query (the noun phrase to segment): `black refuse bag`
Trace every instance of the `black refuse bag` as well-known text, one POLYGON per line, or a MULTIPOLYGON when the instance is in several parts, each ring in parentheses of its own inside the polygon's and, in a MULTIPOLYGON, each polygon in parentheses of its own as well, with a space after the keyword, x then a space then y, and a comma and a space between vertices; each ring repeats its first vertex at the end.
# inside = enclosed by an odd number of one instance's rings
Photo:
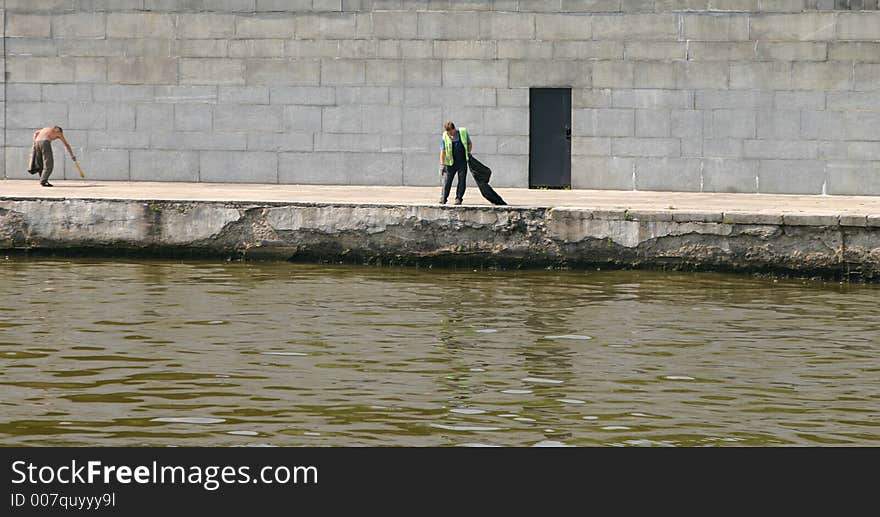
POLYGON ((468 164, 471 172, 483 197, 494 205, 508 205, 501 197, 488 183, 491 176, 491 169, 471 155, 468 164))

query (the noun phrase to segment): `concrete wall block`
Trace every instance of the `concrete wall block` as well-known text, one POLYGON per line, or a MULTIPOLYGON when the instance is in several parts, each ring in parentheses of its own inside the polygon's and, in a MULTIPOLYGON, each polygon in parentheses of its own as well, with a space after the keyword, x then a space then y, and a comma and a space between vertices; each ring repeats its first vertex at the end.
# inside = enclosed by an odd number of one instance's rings
POLYGON ((634 110, 628 109, 613 109, 602 108, 598 109, 574 109, 572 120, 572 136, 595 136, 626 137, 635 135, 635 117, 634 110))
POLYGON ((705 14, 686 14, 682 16, 684 38, 688 40, 709 41, 723 41, 727 42, 749 40, 749 16, 742 14, 727 14, 707 13, 705 14))
POLYGON ((247 147, 248 151, 256 150, 260 151, 283 152, 310 152, 314 150, 314 134, 312 133, 286 131, 282 133, 247 133, 247 147))
POLYGON ((434 54, 433 44, 432 41, 411 40, 401 41, 401 56, 405 59, 428 59, 433 58, 434 54))
POLYGON ((752 14, 751 21, 750 40, 797 41, 826 41, 834 39, 835 13, 798 13, 796 14, 752 14))
MULTIPOLYGON (((234 55, 230 55, 229 50, 232 43, 242 43, 245 41, 235 41, 231 42, 224 39, 207 39, 205 40, 175 40, 171 42, 171 55, 182 57, 209 58, 221 58, 229 56, 234 58, 247 57, 260 57, 244 54, 234 55)), ((280 52, 283 52, 283 44, 280 48, 280 52)))
POLYGON ((75 76, 75 62, 63 58, 45 57, 8 57, 5 61, 7 83, 68 83, 73 81, 75 76))
POLYGON ((800 136, 800 121, 801 115, 800 111, 792 110, 774 110, 770 111, 759 111, 757 114, 757 136, 760 139, 783 140, 797 140, 800 136))
MULTIPOLYGON (((57 41, 47 38, 7 38, 5 41, 5 55, 8 57, 53 57, 59 55, 59 50, 66 47, 61 40, 57 41)), ((82 40, 65 40, 68 42, 78 42, 82 40)))
POLYGON ((827 109, 832 110, 853 110, 880 111, 880 92, 828 92, 826 97, 827 109))
MULTIPOLYGON (((2 157, 4 161, 5 179, 30 179, 34 181, 35 177, 27 172, 30 157, 31 147, 16 147, 8 146, 2 149, 2 157)), ((51 178, 63 177, 63 168, 65 160, 56 159, 51 178)), ((18 142, 26 143, 29 139, 17 139, 18 142)), ((53 156, 59 156, 57 152, 53 148, 53 156)))
POLYGON ((21 128, 34 130, 52 125, 68 126, 68 105, 63 103, 41 102, 11 102, 6 104, 6 114, 5 127, 9 129, 21 128))
POLYGON ((525 108, 484 108, 485 132, 494 135, 513 135, 528 136, 529 132, 529 110, 525 108))
POLYGON ((702 42, 690 41, 687 46, 688 54, 688 59, 692 61, 715 61, 719 62, 742 61, 749 61, 755 59, 755 44, 751 42, 702 42))
POLYGON ((602 14, 592 16, 592 38, 597 40, 608 39, 620 39, 629 40, 638 39, 661 40, 679 40, 679 15, 667 14, 640 14, 606 15, 602 14))
POLYGON ((729 66, 725 63, 703 62, 686 62, 677 64, 678 72, 678 84, 679 88, 690 89, 727 89, 729 82, 729 66))
POLYGON ((376 86, 403 86, 403 67, 399 60, 382 59, 366 60, 366 84, 376 86))
POLYGON ((614 107, 621 108, 656 108, 685 109, 692 108, 694 104, 694 93, 689 91, 679 90, 679 91, 655 89, 629 90, 622 89, 612 91, 612 102, 614 107))
POLYGON ((818 158, 821 160, 847 160, 850 156, 847 142, 841 141, 836 141, 832 142, 826 141, 818 141, 818 158))
POLYGON ((588 40, 592 39, 592 16, 573 14, 568 13, 566 14, 538 14, 535 19, 536 33, 536 39, 553 41, 564 40, 588 40))
POLYGON ((438 40, 433 42, 434 47, 433 52, 433 57, 443 59, 496 59, 497 53, 496 42, 492 41, 459 40, 451 41, 446 41, 438 40))
POLYGON ((174 130, 179 131, 195 131, 210 132, 213 128, 213 107, 205 104, 182 104, 174 106, 174 130))
POLYGON ((87 103, 70 103, 68 109, 68 122, 69 126, 65 128, 65 133, 67 129, 102 130, 107 128, 107 105, 103 104, 87 103))
MULTIPOLYGON (((612 90, 608 89, 587 89, 577 88, 572 90, 572 108, 599 108, 606 107, 610 108, 612 105, 612 90)), ((523 89, 526 93, 526 98, 528 101, 528 91, 523 89)))
POLYGON ((390 101, 390 89, 387 87, 336 87, 336 104, 342 105, 351 104, 359 104, 370 105, 374 104, 387 105, 390 101))
POLYGON ((348 85, 360 85, 366 83, 366 68, 365 61, 361 60, 327 59, 321 60, 321 85, 327 86, 348 85))
MULTIPOLYGON (((430 104, 434 106, 442 106, 455 104, 465 106, 474 106, 491 107, 496 105, 496 90, 492 88, 428 88, 430 104)), ((526 95, 524 104, 516 107, 528 107, 528 95, 526 95)), ((513 92, 519 90, 504 90, 507 92, 513 92)), ((527 93, 529 90, 522 90, 527 93)))
POLYGON ((274 86, 278 85, 307 86, 311 85, 316 86, 320 85, 321 71, 321 64, 319 60, 313 59, 251 59, 246 61, 246 82, 248 86, 263 85, 274 86))
POLYGON ((157 85, 155 88, 155 102, 160 103, 171 103, 175 104, 186 103, 204 103, 215 104, 217 101, 217 86, 163 86, 157 85))
POLYGON ((687 139, 702 139, 703 135, 704 115, 704 111, 692 110, 672 110, 670 113, 670 125, 669 132, 672 137, 687 139))
POLYGON ((276 13, 271 16, 236 16, 234 23, 234 33, 236 38, 257 40, 264 39, 293 39, 296 35, 296 21, 294 17, 284 13, 276 13))
POLYGON ((269 104, 270 99, 269 88, 260 86, 254 87, 226 86, 220 86, 218 89, 218 103, 223 104, 269 104))
POLYGON ((842 40, 880 40, 880 13, 858 12, 852 13, 839 13, 837 16, 836 37, 842 40))
MULTIPOLYGON (((339 40, 286 40, 284 43, 284 56, 296 59, 325 57, 323 58, 334 58, 339 56, 339 40)), ((252 40, 255 41, 275 41, 273 40, 252 40)), ((267 57, 278 57, 277 55, 267 57)))
POLYGON ((123 46, 124 50, 123 57, 140 57, 167 58, 171 56, 172 40, 164 40, 153 38, 140 38, 138 39, 129 39, 124 41, 123 46))
MULTIPOLYGON (((510 87, 567 87, 582 88, 591 86, 591 65, 587 62, 533 61, 510 61, 510 87)), ((496 87, 507 87, 506 78, 498 77, 496 87)), ((444 85, 448 83, 444 79, 444 85)))
POLYGON ((679 63, 653 62, 637 62, 632 64, 634 65, 634 88, 661 89, 676 89, 679 80, 678 76, 680 68, 679 63))
POLYGON ((372 33, 375 38, 400 40, 401 39, 418 39, 418 15, 414 12, 384 11, 376 11, 372 13, 372 33))
MULTIPOLYGON (((450 63, 437 60, 419 59, 421 60, 405 60, 403 68, 403 84, 408 87, 430 87, 441 86, 441 84, 452 85, 443 82, 443 73, 446 65, 440 63, 450 63)), ((479 63, 479 61, 468 61, 465 63, 479 63)), ((476 82, 473 86, 479 86, 476 82)))
POLYGON ((442 66, 442 85, 454 87, 497 87, 504 88, 508 87, 508 61, 494 61, 490 62, 475 60, 444 60, 442 66))
POLYGON ((504 40, 496 42, 497 59, 528 60, 548 60, 553 58, 554 54, 554 46, 553 42, 520 40, 504 40))
POLYGON ((612 141, 612 154, 616 156, 639 157, 681 157, 681 147, 680 140, 675 138, 614 138, 612 141))
POLYGON ((728 159, 703 159, 703 192, 757 193, 758 185, 758 162, 754 160, 728 159))
POLYGON ((738 64, 731 64, 730 71, 730 89, 763 90, 792 90, 792 63, 778 62, 762 62, 760 63, 738 64))
POLYGON ((625 56, 625 46, 623 41, 557 41, 553 43, 553 56, 555 59, 572 60, 591 60, 595 59, 608 60, 623 60, 625 56))
POLYGON ((536 30, 536 22, 534 14, 519 12, 503 12, 498 11, 489 13, 481 13, 478 15, 479 23, 479 33, 484 38, 488 40, 530 40, 535 38, 536 30))
POLYGON ((268 132, 283 130, 283 112, 274 106, 238 105, 216 105, 214 109, 214 130, 224 132, 232 132, 263 131, 268 132))
POLYGON ((794 89, 805 90, 851 90, 853 83, 852 76, 853 72, 851 64, 842 62, 812 63, 808 62, 796 62, 793 68, 793 83, 794 89))
POLYGON ((175 15, 168 13, 154 13, 150 12, 130 13, 111 13, 107 14, 106 25, 106 34, 108 38, 150 38, 169 39, 174 36, 174 27, 175 15))
POLYGON ((359 133, 352 134, 338 133, 323 133, 315 135, 315 152, 337 151, 342 152, 378 152, 381 148, 381 134, 359 133))
POLYGON ((618 61, 596 61, 592 67, 592 86, 599 88, 632 88, 634 84, 634 66, 632 62, 618 61))
POLYGON ((776 140, 744 140, 744 156, 748 158, 769 159, 812 160, 818 159, 818 146, 817 142, 806 141, 776 140))
MULTIPOLYGON (((415 186, 438 186, 440 179, 437 169, 437 155, 432 153, 408 153, 403 155, 403 184, 415 186)), ((436 194, 439 199, 440 192, 439 187, 436 194)))
POLYGON ((880 64, 862 64, 856 63, 854 73, 855 80, 854 85, 854 90, 867 91, 875 91, 880 90, 880 64))
POLYGON ((571 148, 572 156, 612 156, 611 138, 605 137, 573 137, 571 143, 571 148))
POLYGON ((634 190, 634 172, 635 162, 632 158, 609 157, 579 157, 572 160, 572 167, 571 174, 572 188, 579 189, 622 190, 634 190))
POLYGON ((180 60, 180 84, 207 85, 213 84, 222 85, 243 85, 245 81, 245 66, 243 60, 218 58, 199 58, 195 59, 185 58, 180 60))
POLYGON ((776 92, 774 95, 774 106, 777 109, 792 110, 798 109, 811 110, 824 110, 826 105, 825 96, 825 92, 818 92, 798 91, 796 92, 776 92))
POLYGON ((178 14, 176 17, 176 37, 180 39, 215 39, 232 38, 235 33, 235 29, 236 17, 230 14, 224 14, 200 12, 191 14, 178 14))
POLYGON ((697 91, 695 94, 695 108, 703 110, 710 109, 765 109, 772 108, 774 99, 773 93, 769 92, 753 91, 722 91, 697 91))
POLYGON ((860 63, 880 63, 880 42, 839 42, 835 41, 830 43, 828 49, 828 60, 854 61, 860 63))
POLYGON ((703 139, 703 153, 705 157, 720 158, 741 158, 744 156, 743 143, 743 139, 703 139))
POLYGON ((635 159, 635 184, 637 190, 652 191, 684 191, 699 192, 701 188, 701 163, 700 159, 680 158, 657 158, 653 159, 635 159))
POLYGON ((684 42, 627 41, 625 44, 625 56, 627 60, 638 61, 669 61, 684 60, 688 58, 688 44, 684 42))
POLYGON ((295 33, 297 38, 302 39, 354 39, 358 37, 357 26, 357 18, 354 13, 317 13, 297 16, 295 22, 295 33))
POLYGON ((481 137, 479 148, 474 147, 474 152, 485 152, 489 154, 516 155, 528 155, 530 142, 528 136, 514 136, 506 135, 495 138, 487 136, 481 137), (495 145, 493 146, 493 139, 495 145))
POLYGON ((469 13, 427 12, 418 12, 418 38, 429 40, 433 39, 446 40, 474 40, 479 33, 479 17, 469 13))
POLYGON ((160 58, 108 58, 108 82, 119 84, 178 84, 178 64, 176 59, 160 58))
POLYGON ((401 133, 403 121, 403 108, 399 106, 381 105, 363 105, 362 112, 364 123, 363 131, 369 133, 376 133, 396 135, 401 133))
POLYGON ((269 102, 274 105, 311 105, 315 106, 336 105, 336 88, 330 87, 288 86, 274 86, 269 88, 269 102))
POLYGON ((825 162, 810 160, 760 160, 758 168, 759 188, 759 193, 814 194, 821 194, 823 185, 826 181, 825 162))
POLYGON ((828 44, 824 42, 765 42, 761 41, 756 43, 755 52, 757 59, 762 60, 793 61, 826 61, 828 53, 828 44))
MULTIPOLYGON (((440 153, 440 134, 443 130, 443 112, 441 108, 437 107, 408 107, 403 110, 403 134, 436 134, 437 145, 431 147, 432 152, 436 148, 437 152, 440 153)), ((459 120, 462 126, 468 127, 468 123, 463 123, 459 120)))
POLYGON ((57 85, 27 84, 25 83, 6 84, 5 100, 11 102, 38 102, 43 99, 43 89, 47 87, 53 87, 57 85))
POLYGON ((209 139, 202 134, 195 132, 152 131, 150 135, 150 149, 177 150, 217 150, 222 151, 239 150, 243 151, 247 149, 247 141, 246 134, 241 132, 227 133, 214 131, 209 139))
POLYGON ((326 107, 322 109, 322 127, 324 132, 335 133, 354 133, 364 131, 367 127, 364 123, 363 107, 359 106, 340 106, 336 107, 326 107))
POLYGON ((403 161, 401 155, 379 155, 375 153, 354 153, 326 152, 324 153, 283 153, 279 155, 279 181, 284 184, 347 184, 370 185, 402 185, 403 171, 403 161))
POLYGON ((195 151, 136 150, 131 150, 130 155, 131 172, 131 181, 166 181, 195 182, 199 181, 199 153, 195 151))
MULTIPOLYGON (((520 155, 488 154, 481 154, 479 159, 493 170, 491 181, 492 186, 496 188, 527 188, 529 184, 529 161, 528 156, 520 155)), ((465 199, 480 199, 481 196, 470 178, 469 183, 473 188, 468 190, 465 199)))
POLYGON ((336 57, 344 59, 362 59, 375 58, 379 57, 379 42, 375 40, 338 40, 338 52, 336 57))
POLYGON ((315 57, 313 56, 302 56, 292 55, 287 49, 285 40, 271 39, 273 40, 234 40, 228 41, 228 56, 232 58, 271 58, 280 56, 293 57, 315 57))
POLYGON ((52 27, 52 37, 56 39, 67 38, 90 39, 101 39, 105 37, 106 31, 106 15, 102 13, 82 13, 56 14, 52 16, 51 29, 52 27))
POLYGON ((77 102, 89 102, 93 100, 91 85, 71 84, 47 84, 43 85, 34 85, 38 92, 42 89, 42 100, 52 102, 56 101, 77 102))
POLYGON ((49 38, 51 35, 51 25, 52 17, 47 15, 39 14, 31 14, 15 13, 9 12, 5 17, 6 21, 5 36, 9 38, 49 38))
POLYGON ((880 134, 877 130, 880 125, 880 113, 874 112, 857 112, 848 112, 844 114, 845 120, 846 139, 851 140, 857 140, 876 141, 880 140, 880 134))
POLYGON ((671 133, 671 118, 669 110, 635 110, 635 135, 639 137, 669 137, 671 133))
POLYGON ((846 121, 843 112, 833 111, 805 111, 802 112, 801 125, 801 138, 813 140, 841 140, 845 139, 846 131, 846 121))
MULTIPOLYGON (((115 131, 108 130, 104 131, 87 131, 88 149, 146 149, 150 147, 150 133, 138 131, 131 132, 125 131, 115 131)), ((125 172, 128 173, 127 167, 125 172)))
POLYGON ((876 142, 839 142, 846 146, 846 153, 842 158, 849 158, 855 160, 861 160, 876 161, 880 160, 880 143, 876 142))
MULTIPOLYGON (((131 180, 130 173, 130 163, 129 150, 123 149, 104 149, 87 148, 83 149, 74 149, 88 180, 110 181, 115 180, 127 181, 131 180)), ((64 171, 64 179, 80 179, 75 166, 67 166, 64 171)))
POLYGON ((113 102, 128 103, 142 101, 153 101, 155 97, 155 90, 153 86, 147 85, 95 85, 93 88, 93 97, 96 102, 113 102))
POLYGON ((829 162, 826 167, 827 179, 827 184, 826 188, 827 194, 836 195, 880 195, 880 177, 876 165, 856 162, 829 162))
POLYGON ((226 151, 200 151, 199 156, 200 181, 209 182, 238 183, 278 183, 278 155, 274 153, 251 151, 244 152, 226 151))
POLYGON ((103 83, 107 81, 108 73, 108 66, 105 58, 94 58, 78 57, 73 59, 75 72, 74 75, 74 81, 78 83, 103 83))

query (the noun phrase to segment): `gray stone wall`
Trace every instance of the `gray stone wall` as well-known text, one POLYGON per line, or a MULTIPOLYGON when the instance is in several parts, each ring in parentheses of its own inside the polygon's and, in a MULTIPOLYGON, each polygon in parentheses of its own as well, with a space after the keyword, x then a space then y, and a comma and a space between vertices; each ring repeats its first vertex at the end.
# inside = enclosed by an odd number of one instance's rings
MULTIPOLYGON (((529 87, 571 87, 573 91, 572 188, 880 195, 880 11, 838 9, 876 9, 876 2, 793 0, 5 0, 3 13, 4 177, 22 179, 32 130, 47 124, 63 125, 90 178, 122 180, 404 185, 437 185, 439 134, 447 118, 471 129, 477 154, 495 170, 493 185, 528 186, 529 87)), ((78 177, 69 160, 58 159, 57 177, 78 177)))

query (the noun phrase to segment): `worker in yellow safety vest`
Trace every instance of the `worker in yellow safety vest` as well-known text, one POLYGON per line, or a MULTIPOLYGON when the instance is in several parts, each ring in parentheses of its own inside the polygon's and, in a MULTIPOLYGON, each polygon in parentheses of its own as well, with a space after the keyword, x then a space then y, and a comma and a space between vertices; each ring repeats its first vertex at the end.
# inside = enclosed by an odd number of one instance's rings
POLYGON ((440 204, 446 204, 450 192, 453 179, 457 174, 458 178, 454 205, 458 205, 462 203, 466 187, 468 164, 473 144, 466 128, 456 129, 454 122, 450 121, 445 124, 442 139, 440 158, 440 172, 443 177, 443 183, 440 204))

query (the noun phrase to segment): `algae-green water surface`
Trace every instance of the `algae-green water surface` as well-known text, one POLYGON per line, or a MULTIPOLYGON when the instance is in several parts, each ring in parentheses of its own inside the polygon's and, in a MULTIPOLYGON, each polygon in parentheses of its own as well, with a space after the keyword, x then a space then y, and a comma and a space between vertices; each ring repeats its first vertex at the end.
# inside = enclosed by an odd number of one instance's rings
POLYGON ((0 443, 7 445, 93 445, 462 446, 466 445, 701 446, 880 445, 880 285, 761 279, 733 275, 621 271, 488 271, 303 265, 280 263, 230 263, 0 257, 0 443))

